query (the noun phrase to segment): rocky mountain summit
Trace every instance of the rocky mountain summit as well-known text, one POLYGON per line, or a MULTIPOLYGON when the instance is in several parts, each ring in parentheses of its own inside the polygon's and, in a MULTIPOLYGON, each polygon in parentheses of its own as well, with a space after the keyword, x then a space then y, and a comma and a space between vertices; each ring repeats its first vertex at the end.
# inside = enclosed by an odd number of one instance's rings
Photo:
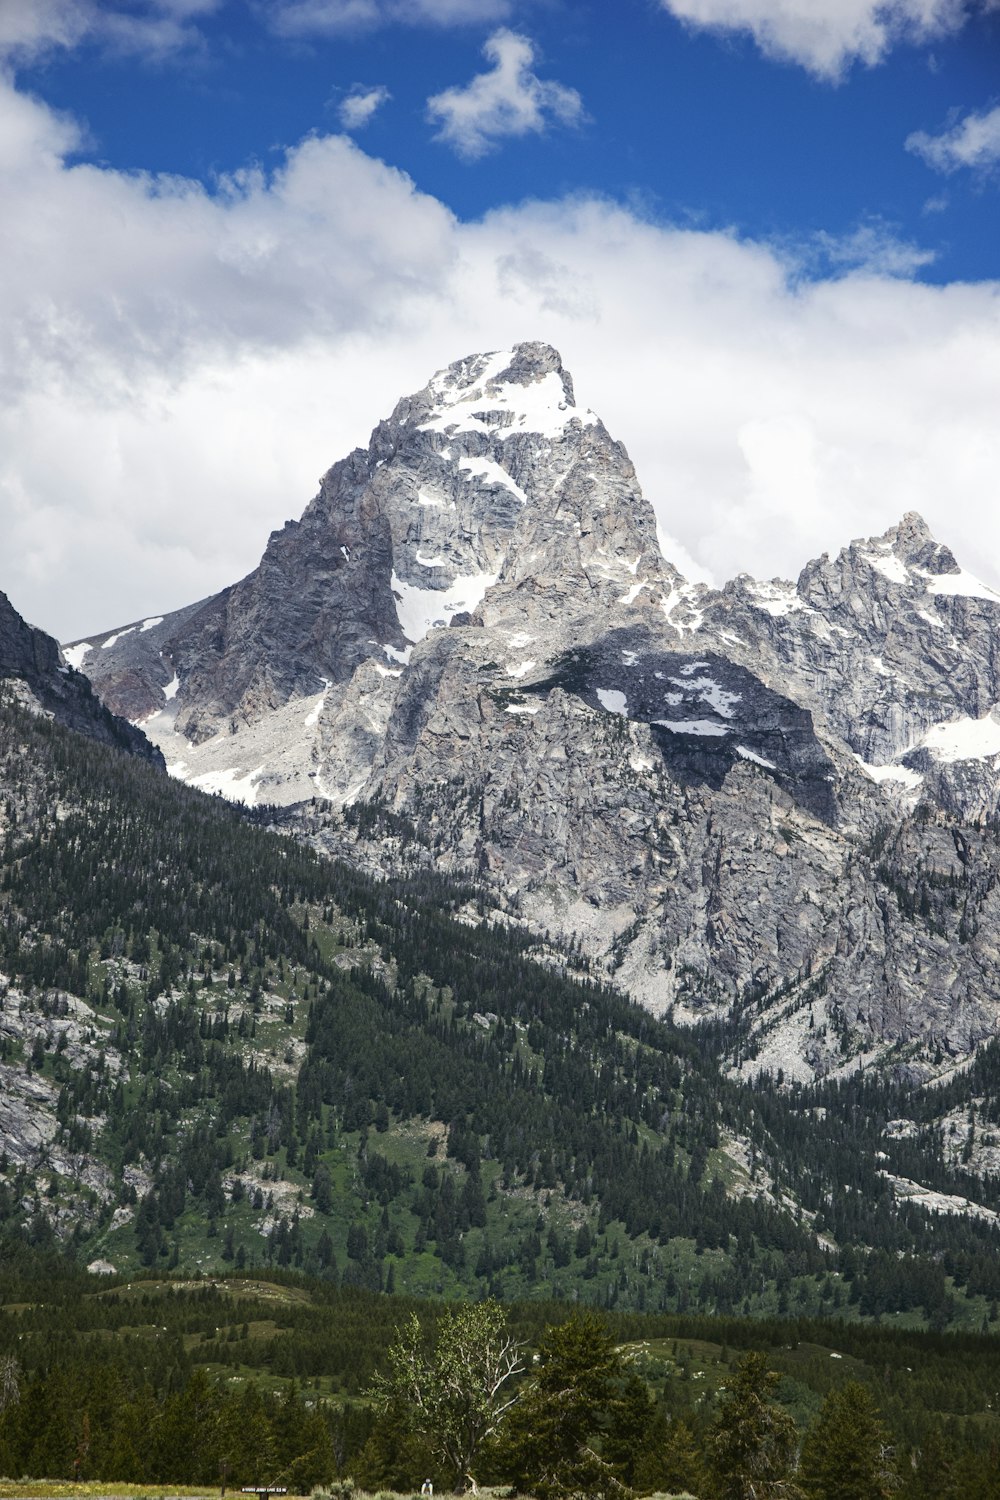
POLYGON ((648 1007, 683 1021, 724 1021, 734 1068, 806 1080, 875 1063, 935 1076, 997 1032, 998 851, 995 826, 1000 789, 1000 597, 970 576, 912 513, 883 535, 806 565, 796 583, 738 578, 717 591, 688 583, 658 550, 654 517, 624 449, 576 398, 557 352, 542 344, 528 344, 451 364, 376 427, 369 444, 332 467, 302 517, 272 535, 258 569, 212 599, 68 645, 65 658, 88 674, 107 706, 140 723, 178 777, 241 800, 284 807, 283 819, 320 847, 376 871, 426 867, 476 877, 504 916, 570 942, 648 1007))

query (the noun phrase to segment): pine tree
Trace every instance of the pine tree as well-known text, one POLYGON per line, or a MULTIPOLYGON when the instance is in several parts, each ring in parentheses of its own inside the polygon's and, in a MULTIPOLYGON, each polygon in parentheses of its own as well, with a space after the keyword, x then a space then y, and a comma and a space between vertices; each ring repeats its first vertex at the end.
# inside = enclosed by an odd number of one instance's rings
POLYGON ((801 1493, 791 1476, 797 1445, 795 1423, 789 1414, 768 1401, 780 1377, 768 1369, 763 1356, 752 1352, 739 1364, 722 1407, 712 1427, 707 1454, 708 1492, 712 1500, 797 1500, 801 1493))
POLYGON ((621 1363, 610 1333, 595 1314, 578 1314, 562 1325, 548 1328, 540 1341, 534 1376, 518 1403, 508 1425, 508 1442, 502 1458, 518 1489, 530 1492, 540 1500, 566 1500, 570 1496, 617 1497, 629 1493, 600 1449, 599 1438, 609 1425, 621 1363))
POLYGON ((871 1393, 858 1382, 853 1381, 828 1395, 803 1445, 800 1470, 801 1487, 810 1500, 887 1500, 899 1485, 890 1438, 880 1419, 871 1393))

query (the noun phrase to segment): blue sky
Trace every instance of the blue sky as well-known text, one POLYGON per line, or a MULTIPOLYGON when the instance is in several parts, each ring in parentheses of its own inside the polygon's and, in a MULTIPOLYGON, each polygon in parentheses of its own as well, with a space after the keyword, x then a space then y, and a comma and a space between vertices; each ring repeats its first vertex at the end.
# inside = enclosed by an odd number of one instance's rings
POLYGON ((27 614, 66 637, 190 601, 252 567, 272 526, 301 511, 321 471, 436 368, 475 349, 541 336, 559 344, 583 398, 629 446, 673 557, 695 577, 795 571, 812 554, 888 525, 914 506, 987 577, 998 579, 996 384, 1000 368, 1000 5, 978 0, 493 0, 5 0, 0 7, 0 203, 0 381, 0 518, 9 542, 3 587, 27 614))
MULTIPOLYGON (((96 25, 79 46, 43 48, 20 74, 22 85, 86 124, 88 136, 80 156, 116 167, 197 178, 208 187, 254 160, 266 168, 304 137, 343 128, 338 109, 352 93, 385 90, 388 96, 353 133, 369 152, 402 169, 465 220, 500 204, 598 190, 665 221, 782 240, 827 236, 846 241, 859 227, 874 226, 934 256, 919 269, 931 281, 990 277, 999 271, 1000 201, 995 173, 1000 147, 977 168, 940 172, 905 144, 916 132, 943 135, 950 121, 1000 105, 1000 10, 972 10, 961 25, 924 38, 904 35, 873 64, 845 55, 838 70, 818 73, 809 52, 778 58, 763 51, 749 30, 697 27, 650 0, 549 0, 459 5, 460 24, 335 24, 339 5, 292 35, 281 35, 278 6, 226 0, 187 23, 186 35, 168 50, 117 45, 96 25), (535 48, 534 76, 577 92, 578 117, 517 136, 495 135, 484 155, 469 161, 438 138, 426 101, 491 69, 481 50, 502 23, 535 48)), ((121 7, 141 17, 149 8, 121 7)))

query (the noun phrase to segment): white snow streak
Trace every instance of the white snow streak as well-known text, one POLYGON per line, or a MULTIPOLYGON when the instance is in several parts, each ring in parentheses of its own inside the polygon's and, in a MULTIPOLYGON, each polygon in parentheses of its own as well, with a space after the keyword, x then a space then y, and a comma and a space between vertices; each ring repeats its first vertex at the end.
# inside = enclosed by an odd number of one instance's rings
POLYGON ((324 687, 321 693, 317 695, 316 702, 304 721, 304 728, 314 727, 318 721, 326 700, 330 685, 330 680, 322 677, 324 687))
POLYGON ((102 644, 102 649, 106 650, 114 646, 116 642, 120 639, 136 630, 137 626, 130 626, 108 637, 102 644))
POLYGON ((618 602, 624 605, 630 605, 648 585, 647 581, 643 580, 631 586, 625 594, 621 596, 618 602))
POLYGON ((527 504, 527 495, 500 464, 488 458, 479 456, 461 458, 458 465, 460 471, 464 471, 472 478, 477 478, 492 486, 501 485, 515 495, 522 505, 527 504))
POLYGON ((664 727, 673 733, 698 735, 703 736, 724 736, 729 732, 728 727, 710 720, 671 721, 654 719, 653 723, 660 727, 664 727))
POLYGON ((777 770, 776 765, 743 745, 736 745, 736 751, 739 756, 760 766, 772 770, 777 770))

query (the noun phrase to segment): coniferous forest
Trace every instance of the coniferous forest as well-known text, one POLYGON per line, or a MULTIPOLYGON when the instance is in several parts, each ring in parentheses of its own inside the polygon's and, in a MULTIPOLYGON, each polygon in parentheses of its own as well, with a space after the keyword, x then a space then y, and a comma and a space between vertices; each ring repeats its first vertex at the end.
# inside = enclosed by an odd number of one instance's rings
MULTIPOLYGON (((939 1122, 946 1111, 971 1111, 980 1134, 998 1128, 1000 1049, 992 1045, 932 1098, 884 1074, 790 1090, 769 1079, 751 1089, 726 1077, 720 1027, 678 1032, 589 976, 577 956, 488 920, 480 891, 429 876, 378 883, 293 841, 267 808, 248 815, 5 702, 0 713, 0 1104, 7 1147, 0 1159, 0 1355, 10 1376, 0 1420, 0 1473, 205 1484, 282 1475, 301 1490, 347 1475, 368 1487, 412 1486, 435 1458, 371 1399, 372 1384, 402 1322, 414 1309, 429 1332, 458 1300, 498 1299, 525 1348, 555 1351, 571 1309, 592 1309, 619 1354, 591 1418, 606 1478, 626 1487, 711 1493, 703 1456, 718 1449, 716 1424, 750 1351, 764 1354, 775 1380, 763 1390, 802 1436, 826 1414, 809 1461, 820 1465, 827 1426, 861 1421, 823 1403, 857 1380, 877 1406, 905 1494, 993 1496, 1000 1375, 995 1343, 1000 1274, 996 1216, 937 1212, 894 1197, 887 1173, 1000 1209, 998 1186, 947 1151, 939 1122)), ((512 1448, 488 1455, 483 1477, 543 1486, 512 1448)))

